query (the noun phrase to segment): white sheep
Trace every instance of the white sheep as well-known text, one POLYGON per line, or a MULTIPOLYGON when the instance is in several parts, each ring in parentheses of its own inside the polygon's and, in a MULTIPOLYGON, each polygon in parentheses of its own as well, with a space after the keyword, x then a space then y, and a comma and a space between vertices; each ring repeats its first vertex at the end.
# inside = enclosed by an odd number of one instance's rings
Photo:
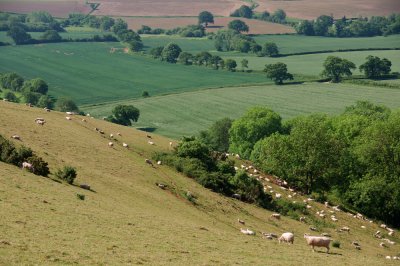
POLYGON ((128 148, 130 146, 126 143, 123 143, 123 147, 128 148))
POLYGON ((284 242, 293 244, 294 240, 294 234, 289 232, 285 232, 287 233, 284 233, 280 236, 278 240, 280 244, 283 241, 284 242))
POLYGON ((11 139, 12 138, 18 140, 20 140, 21 139, 19 135, 12 135, 11 139))
POLYGON ((34 171, 34 168, 32 164, 27 162, 23 162, 22 164, 22 168, 25 169, 26 169, 32 172, 34 171))
POLYGON ((244 225, 245 223, 245 221, 238 219, 238 222, 244 225))
POLYGON ((275 213, 271 215, 271 218, 274 218, 279 220, 281 217, 281 215, 276 213, 275 213))
POLYGON ((110 134, 110 138, 113 138, 115 136, 112 134, 110 134))
POLYGON ((345 231, 349 233, 350 233, 350 228, 346 226, 344 227, 343 227, 339 230, 341 231, 345 231))
POLYGON ((65 118, 68 120, 72 120, 72 118, 68 116, 65 118))
POLYGON ((255 232, 251 230, 247 229, 241 229, 243 228, 240 229, 241 233, 248 235, 255 235, 255 232))
POLYGON ((388 234, 389 236, 393 236, 394 235, 394 231, 390 231, 388 234))
POLYGON ((113 142, 109 142, 108 145, 109 147, 113 147, 114 143, 113 145, 113 142))
POLYGON ((157 165, 162 165, 162 161, 157 161, 157 165))
POLYGON ((151 141, 148 141, 148 144, 153 145, 155 145, 155 143, 151 141))
POLYGON ((305 238, 308 245, 312 246, 313 253, 315 251, 315 247, 324 247, 327 249, 327 253, 329 253, 329 247, 331 240, 331 239, 327 237, 313 236, 309 236, 308 234, 304 234, 304 238, 305 238))
POLYGON ((337 218, 333 217, 331 217, 331 219, 333 222, 337 222, 339 220, 337 218))
POLYGON ((300 217, 299 220, 301 222, 305 222, 306 218, 307 217, 300 217))
POLYGON ((275 195, 277 199, 281 198, 282 195, 280 193, 276 193, 275 195))

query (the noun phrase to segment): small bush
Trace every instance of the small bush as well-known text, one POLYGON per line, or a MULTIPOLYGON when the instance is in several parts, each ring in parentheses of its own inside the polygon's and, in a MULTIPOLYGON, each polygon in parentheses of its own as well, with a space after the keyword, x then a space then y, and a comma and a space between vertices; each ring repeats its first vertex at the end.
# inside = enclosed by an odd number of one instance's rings
POLYGON ((294 203, 283 199, 279 199, 275 201, 275 207, 276 211, 284 215, 286 215, 292 218, 293 219, 297 220, 302 216, 308 214, 305 204, 299 203, 294 203))
POLYGON ((73 184, 74 180, 76 177, 77 176, 76 169, 70 166, 66 166, 62 169, 59 169, 56 173, 55 175, 59 178, 66 181, 69 184, 73 184))
POLYGON ((76 195, 79 200, 85 200, 85 195, 83 194, 79 194, 77 193, 76 195))
POLYGON ((149 97, 150 97, 150 95, 148 91, 143 91, 142 93, 142 97, 146 98, 149 97))
POLYGON ((336 248, 340 248, 341 243, 340 242, 340 241, 335 240, 334 242, 333 240, 332 246, 336 248))
POLYGON ((43 160, 42 158, 35 155, 32 156, 28 158, 27 159, 28 162, 31 163, 34 169, 33 173, 37 175, 41 175, 42 176, 47 177, 50 172, 48 167, 48 163, 43 160))

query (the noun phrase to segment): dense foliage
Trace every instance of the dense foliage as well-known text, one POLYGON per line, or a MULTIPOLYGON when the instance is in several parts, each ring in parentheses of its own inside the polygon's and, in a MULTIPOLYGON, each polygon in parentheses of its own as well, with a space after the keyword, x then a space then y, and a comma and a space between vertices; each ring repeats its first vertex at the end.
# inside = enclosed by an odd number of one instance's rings
POLYGON ((366 37, 384 35, 396 34, 400 33, 400 14, 394 14, 387 17, 381 16, 374 16, 370 18, 365 18, 361 17, 357 19, 348 19, 344 17, 338 20, 334 20, 332 16, 323 15, 314 20, 305 20, 301 22, 295 27, 297 32, 301 34, 312 36, 347 37, 366 37))
POLYGON ((59 169, 55 174, 57 177, 61 179, 66 181, 69 184, 73 184, 73 183, 77 176, 77 173, 75 168, 70 166, 64 166, 63 169, 59 169))
POLYGON ((0 161, 20 167, 22 167, 22 163, 25 162, 32 164, 32 173, 43 176, 47 176, 50 172, 46 162, 41 158, 34 154, 32 150, 26 147, 22 146, 18 147, 12 142, 6 139, 0 135, 0 161))
POLYGON ((114 123, 126 126, 130 126, 132 125, 132 121, 137 122, 137 119, 138 121, 140 115, 140 111, 135 107, 131 105, 118 105, 114 107, 112 111, 112 115, 106 118, 106 120, 111 122, 114 123))
POLYGON ((335 56, 328 56, 324 62, 323 64, 324 68, 323 73, 322 71, 321 75, 328 78, 333 82, 336 83, 341 81, 344 76, 351 76, 352 74, 351 70, 356 68, 355 64, 349 60, 340 58, 335 56))
POLYGON ((275 82, 275 84, 279 85, 283 84, 284 79, 285 80, 293 80, 293 75, 289 73, 288 73, 286 64, 279 62, 278 62, 274 64, 269 64, 265 65, 264 72, 266 72, 268 78, 269 78, 275 82))
POLYGON ((381 59, 379 57, 370 55, 366 58, 367 61, 359 67, 360 71, 364 73, 367 78, 371 78, 376 79, 389 74, 391 70, 391 68, 392 62, 385 58, 381 59))

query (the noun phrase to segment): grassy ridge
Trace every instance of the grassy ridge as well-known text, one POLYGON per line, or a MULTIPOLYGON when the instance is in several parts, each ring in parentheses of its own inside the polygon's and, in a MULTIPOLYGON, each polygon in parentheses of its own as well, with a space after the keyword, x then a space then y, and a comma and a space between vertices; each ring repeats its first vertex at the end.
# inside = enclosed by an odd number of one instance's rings
POLYGON ((117 43, 60 43, 56 44, 15 46, 0 47, 0 72, 7 72, 14 71, 28 78, 41 77, 49 83, 50 87, 49 93, 56 96, 69 95, 79 104, 92 104, 139 97, 144 89, 153 95, 194 90, 194 89, 216 87, 243 84, 269 83, 265 76, 258 74, 232 73, 225 71, 217 71, 200 67, 190 67, 177 64, 170 64, 158 61, 143 56, 124 54, 121 49, 111 54, 111 47, 123 48, 117 43))
MULTIPOLYGON (((236 118, 242 115, 247 108, 257 105, 268 106, 285 118, 289 118, 299 115, 317 112, 333 114, 342 112, 345 106, 353 104, 358 100, 367 100, 394 108, 400 108, 400 90, 380 87, 361 86, 349 84, 310 83, 302 85, 267 86, 227 88, 179 94, 124 102, 133 104, 141 110, 141 116, 137 126, 155 128, 157 133, 168 136, 178 138, 184 135, 195 134, 208 127, 215 121, 225 117, 236 118)), ((113 104, 96 107, 84 106, 84 110, 98 116, 108 115, 111 111, 113 104)))
MULTIPOLYGON (((23 144, 35 150, 48 162, 52 172, 66 164, 76 167, 78 172, 76 184, 89 183, 95 192, 33 175, 14 166, 0 163, 0 217, 1 238, 0 265, 65 265, 69 264, 92 265, 124 265, 128 264, 171 265, 233 265, 239 263, 245 265, 303 265, 395 265, 397 261, 386 261, 384 255, 397 255, 400 251, 398 244, 382 250, 379 246, 380 240, 373 238, 373 232, 379 229, 377 224, 370 224, 353 218, 343 213, 337 213, 340 222, 322 230, 341 242, 341 249, 332 248, 329 256, 323 252, 313 253, 302 238, 303 233, 309 232, 309 225, 284 217, 278 221, 270 218, 271 212, 210 192, 188 178, 181 175, 164 166, 151 167, 144 162, 152 152, 170 149, 168 139, 153 135, 154 146, 147 145, 146 133, 98 120, 90 119, 85 123, 81 123, 81 117, 73 116, 72 121, 67 121, 64 114, 55 112, 47 113, 40 109, 0 101, 0 135, 20 134, 23 144), (261 239, 260 231, 280 234, 286 231, 295 232, 294 245, 279 244, 276 240, 261 239), (115 148, 109 148, 107 144, 110 140, 94 131, 94 126, 103 129, 107 134, 119 132, 123 135, 114 140, 115 148), (237 222, 238 217, 246 221, 246 227, 256 231, 257 235, 253 237, 242 235, 238 229, 244 226, 237 222), (192 204, 181 195, 189 191, 197 197, 197 205, 192 204), (34 123, 34 117, 46 118, 46 126, 40 127, 34 123), (351 233, 338 233, 334 230, 345 225, 351 227, 351 233), (162 190, 155 186, 155 181, 169 185, 169 190, 162 190), (360 252, 350 245, 355 239, 363 246, 360 252), (77 193, 86 195, 85 201, 81 201, 76 198, 77 193), (126 142, 132 147, 128 151, 122 147, 121 142, 126 142), (365 225, 367 229, 361 229, 360 225, 365 225)), ((310 203, 313 207, 312 212, 323 209, 322 204, 310 203)), ((301 203, 304 197, 297 196, 293 199, 301 203)), ((281 191, 283 197, 287 198, 287 191, 281 191)), ((270 184, 277 192, 280 187, 270 184)))

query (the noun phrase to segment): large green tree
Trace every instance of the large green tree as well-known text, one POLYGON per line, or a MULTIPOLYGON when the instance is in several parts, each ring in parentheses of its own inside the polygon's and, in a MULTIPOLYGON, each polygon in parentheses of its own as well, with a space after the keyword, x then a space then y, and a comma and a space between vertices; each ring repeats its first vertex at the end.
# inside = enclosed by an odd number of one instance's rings
POLYGON ((43 35, 39 38, 42 40, 48 41, 52 41, 57 42, 62 40, 62 38, 56 30, 48 30, 43 33, 43 35))
POLYGON ((214 17, 212 13, 208 11, 201 11, 198 16, 198 20, 199 24, 205 24, 205 27, 209 26, 208 25, 208 23, 214 23, 214 17))
POLYGON ((324 62, 323 64, 324 68, 322 75, 328 78, 333 82, 335 83, 340 82, 343 76, 351 76, 352 74, 351 70, 356 68, 355 64, 349 60, 340 58, 335 56, 328 56, 324 62))
POLYGON ((108 117, 107 120, 114 123, 120 124, 126 126, 130 126, 132 125, 132 121, 135 122, 139 119, 140 113, 139 109, 131 105, 118 105, 113 108, 112 113, 113 115, 108 117))
POLYGON ((231 15, 233 17, 237 17, 252 18, 253 14, 253 10, 248 6, 246 5, 242 5, 239 9, 235 10, 231 15))
POLYGON ((262 50, 262 54, 266 56, 273 57, 278 56, 279 54, 279 50, 277 44, 273 42, 266 42, 263 47, 262 50))
POLYGON ((264 72, 266 72, 268 78, 269 78, 279 85, 284 83, 282 82, 285 80, 291 80, 293 79, 293 75, 287 72, 287 68, 286 64, 279 62, 278 62, 274 64, 267 64, 264 69, 264 72))
POLYGON ((216 121, 208 130, 200 132, 200 140, 207 144, 212 150, 222 152, 227 152, 229 149, 229 131, 232 125, 233 121, 229 118, 223 118, 223 119, 216 121))
POLYGON ((385 58, 381 59, 379 57, 370 55, 366 58, 367 61, 359 67, 360 71, 364 73, 367 78, 371 78, 376 79, 374 78, 379 78, 390 73, 392 62, 385 58))
POLYGON ((244 158, 248 159, 252 151, 254 144, 261 139, 281 130, 281 118, 278 114, 271 110, 267 108, 263 107, 255 107, 250 109, 240 118, 234 121, 229 131, 230 143, 230 149, 232 152, 240 154, 244 158))
POLYGON ((235 60, 231 59, 226 59, 224 62, 224 67, 229 71, 235 72, 234 71, 236 70, 237 64, 235 60))
POLYGON ((65 97, 59 97, 61 98, 57 99, 55 106, 55 110, 62 112, 79 112, 79 109, 73 100, 69 98, 65 97))
POLYGON ((27 33, 23 27, 16 25, 12 26, 11 26, 7 33, 7 37, 8 36, 13 39, 13 40, 17 45, 22 44, 27 44, 31 42, 32 42, 32 38, 30 34, 27 33))
POLYGON ((1 85, 3 88, 15 91, 19 91, 21 90, 24 83, 24 79, 21 76, 14 72, 10 72, 12 73, 6 73, 0 76, 0 81, 1 85))
POLYGON ((177 59, 182 51, 180 47, 176 44, 174 43, 169 43, 163 48, 162 55, 162 59, 167 62, 172 63, 176 63, 177 61, 177 59))
POLYGON ((48 90, 48 85, 43 79, 39 78, 35 78, 35 79, 28 80, 24 82, 23 89, 25 91, 27 91, 42 94, 47 94, 48 90))
POLYGON ((248 25, 244 22, 240 20, 233 20, 229 22, 228 27, 230 29, 234 30, 238 32, 248 32, 249 30, 249 29, 248 25))

